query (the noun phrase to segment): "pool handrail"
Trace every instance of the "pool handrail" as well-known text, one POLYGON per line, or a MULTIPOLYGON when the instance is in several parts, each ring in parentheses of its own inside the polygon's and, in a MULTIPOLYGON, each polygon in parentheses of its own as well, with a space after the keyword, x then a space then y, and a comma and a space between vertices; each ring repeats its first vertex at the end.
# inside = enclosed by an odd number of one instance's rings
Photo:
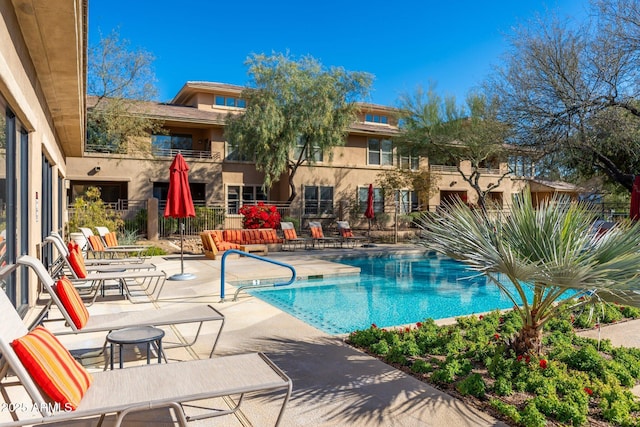
POLYGON ((292 271, 292 276, 287 282, 273 283, 262 283, 247 285, 242 285, 238 287, 234 296, 233 301, 236 301, 239 293, 243 288, 274 287, 290 285, 295 282, 297 276, 295 268, 288 264, 278 261, 246 252, 234 249, 229 249, 224 252, 221 259, 221 288, 220 295, 221 299, 220 302, 225 302, 225 287, 226 257, 230 254, 238 254, 287 268, 292 271))

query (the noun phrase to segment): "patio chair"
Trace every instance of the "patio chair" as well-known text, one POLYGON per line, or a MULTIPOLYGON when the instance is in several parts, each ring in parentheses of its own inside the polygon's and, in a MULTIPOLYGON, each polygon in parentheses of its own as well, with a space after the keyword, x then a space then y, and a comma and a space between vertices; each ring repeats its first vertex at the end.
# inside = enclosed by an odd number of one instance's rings
POLYGON ((153 245, 138 245, 140 244, 123 245, 119 244, 118 241, 116 232, 110 230, 106 227, 100 226, 96 226, 95 228, 101 238, 105 248, 121 248, 119 249, 127 248, 140 249, 144 250, 149 249, 153 245))
MULTIPOLYGON (((160 408, 172 410, 179 425, 186 426, 188 422, 231 414, 238 410, 246 393, 280 391, 285 393, 275 424, 279 424, 292 390, 292 382, 275 364, 262 353, 251 353, 164 364, 153 364, 99 372, 89 372, 75 360, 55 336, 42 326, 29 331, 4 292, 0 290, 0 351, 2 367, 0 373, 2 392, 6 396, 4 388, 22 386, 27 394, 17 393, 11 403, 14 408, 33 408, 33 411, 11 411, 15 421, 1 425, 14 426, 54 423, 61 425, 84 418, 99 417, 99 426, 108 414, 115 414, 115 426, 120 426, 128 415, 160 408), (224 409, 215 408, 208 399, 213 399, 217 406, 237 395, 235 406, 224 409), (191 417, 186 412, 191 407, 198 409, 191 417)), ((15 268, 14 264, 0 270, 1 276, 15 268)))
POLYGON ((292 222, 281 222, 280 225, 283 232, 284 238, 283 236, 282 250, 291 250, 295 251, 297 247, 305 248, 311 243, 311 239, 300 237, 298 237, 294 226, 292 222))
POLYGON ((323 231, 322 224, 318 221, 309 221, 309 227, 311 234, 312 244, 314 248, 317 245, 323 248, 330 244, 334 247, 339 243, 340 243, 340 239, 333 237, 326 237, 323 231))
MULTIPOLYGON (((78 245, 74 242, 70 242, 67 246, 57 237, 51 235, 46 237, 41 247, 43 248, 48 244, 52 245, 56 250, 58 255, 51 263, 49 267, 49 272, 55 277, 61 274, 69 275, 73 275, 73 268, 72 261, 74 257, 71 255, 70 248, 78 251, 78 255, 82 256, 79 252, 78 245)), ((135 271, 156 270, 156 265, 152 263, 142 263, 139 258, 131 258, 132 262, 126 262, 123 258, 111 260, 100 259, 96 260, 89 260, 82 258, 87 272, 131 271, 135 271)))
MULTIPOLYGON (((89 313, 84 304, 79 304, 73 295, 68 301, 64 295, 61 300, 57 287, 60 281, 56 282, 49 274, 42 263, 36 258, 25 255, 18 258, 17 265, 27 266, 34 271, 43 287, 50 297, 50 303, 56 306, 62 315, 62 319, 50 319, 46 322, 62 320, 68 329, 56 334, 60 335, 103 332, 107 333, 110 331, 132 326, 164 326, 184 324, 199 324, 193 340, 175 347, 192 346, 199 337, 204 322, 222 322, 213 344, 210 354, 212 356, 224 324, 224 316, 212 306, 201 304, 197 305, 189 304, 183 308, 155 309, 149 309, 97 315, 89 313)), ((70 289, 65 288, 66 294, 74 294, 70 289)))
POLYGON ((336 221, 338 230, 340 237, 340 241, 341 247, 345 246, 349 248, 354 248, 359 241, 366 241, 369 239, 365 236, 360 236, 354 235, 348 221, 336 221))
POLYGON ((156 271, 154 264, 133 264, 135 271, 127 270, 126 265, 89 266, 95 270, 88 270, 83 257, 78 248, 74 248, 65 259, 65 268, 68 264, 67 270, 52 264, 56 276, 63 274, 65 270, 69 273, 72 280, 79 288, 83 288, 84 296, 96 300, 100 292, 104 296, 106 281, 114 281, 118 283, 119 289, 132 303, 143 302, 148 302, 148 300, 138 301, 133 298, 131 286, 136 286, 137 290, 143 292, 145 297, 149 297, 153 300, 157 300, 166 280, 166 273, 162 271, 156 271))
POLYGON ((86 247, 87 253, 89 253, 95 258, 109 258, 111 259, 121 257, 129 257, 133 256, 142 258, 150 258, 149 256, 145 256, 144 253, 148 247, 120 247, 110 248, 105 246, 100 236, 94 235, 90 228, 83 227, 79 227, 86 240, 86 247))

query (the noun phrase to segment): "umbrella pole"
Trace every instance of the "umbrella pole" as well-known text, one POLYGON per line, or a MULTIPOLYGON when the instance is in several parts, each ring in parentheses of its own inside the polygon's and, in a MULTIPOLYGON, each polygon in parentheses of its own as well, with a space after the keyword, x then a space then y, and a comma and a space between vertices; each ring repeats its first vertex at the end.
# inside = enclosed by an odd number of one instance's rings
POLYGON ((176 274, 170 277, 169 276, 169 280, 190 280, 196 277, 194 274, 188 273, 184 273, 184 256, 183 245, 184 239, 185 223, 185 219, 183 218, 180 224, 180 250, 181 248, 180 259, 181 270, 180 274, 176 274))
POLYGON ((185 274, 184 273, 184 254, 183 250, 184 236, 185 226, 184 222, 185 220, 183 219, 180 225, 180 229, 181 243, 180 248, 181 246, 181 275, 185 274))

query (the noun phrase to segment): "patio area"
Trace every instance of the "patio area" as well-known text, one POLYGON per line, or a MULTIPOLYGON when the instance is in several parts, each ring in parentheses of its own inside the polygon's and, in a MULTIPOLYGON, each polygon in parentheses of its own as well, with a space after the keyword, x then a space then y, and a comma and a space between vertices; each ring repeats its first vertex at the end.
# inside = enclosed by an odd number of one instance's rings
MULTIPOLYGON (((184 259, 185 272, 193 273, 197 278, 189 281, 167 281, 159 301, 147 304, 133 304, 118 297, 108 297, 91 307, 92 312, 112 312, 148 309, 151 305, 164 308, 206 303, 211 304, 225 315, 226 322, 213 356, 261 351, 276 363, 293 381, 293 393, 281 422, 281 426, 414 426, 418 425, 495 426, 504 424, 450 396, 344 344, 342 337, 329 335, 241 291, 237 301, 231 301, 236 288, 226 284, 226 302, 220 302, 220 260, 211 260, 201 256, 186 255, 184 259)), ((217 418, 212 423, 223 426, 273 425, 281 400, 281 394, 247 395, 239 414, 217 418)), ((294 265, 300 278, 321 274, 325 276, 354 273, 354 268, 326 260, 331 250, 272 253, 268 257, 294 265)), ((230 256, 226 262, 226 282, 287 277, 287 269, 246 257, 237 258, 230 256)), ((100 370, 108 360, 104 355, 94 356, 103 343, 103 335, 84 334, 77 336, 62 336, 61 341, 71 349, 87 349, 85 362, 100 370)), ((166 350, 168 361, 207 358, 218 327, 206 324, 201 336, 194 346, 166 350)), ((133 416, 126 425, 170 425, 167 410, 133 416)), ((174 254, 162 257, 155 257, 150 260, 169 276, 180 272, 180 258, 174 254)), ((372 253, 391 250, 416 250, 417 247, 396 245, 391 246, 379 245, 375 248, 361 248, 334 251, 342 255, 355 252, 372 253)), ((167 328, 164 342, 184 342, 182 326, 167 328)), ((86 420, 72 425, 96 425, 97 420, 86 420)), ((125 356, 125 367, 146 360, 131 361, 125 356)), ((201 420, 192 425, 211 425, 212 420, 201 420)), ((230 405, 226 400, 219 405, 230 405)))

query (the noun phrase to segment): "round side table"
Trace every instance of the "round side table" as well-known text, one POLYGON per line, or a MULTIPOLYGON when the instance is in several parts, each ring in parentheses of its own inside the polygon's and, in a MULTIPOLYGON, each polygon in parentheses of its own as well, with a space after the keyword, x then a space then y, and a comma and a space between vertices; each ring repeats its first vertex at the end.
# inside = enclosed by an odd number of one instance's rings
POLYGON ((119 367, 123 369, 123 346, 130 344, 146 344, 147 358, 147 364, 150 364, 150 356, 151 344, 154 343, 157 350, 158 358, 158 363, 161 363, 162 357, 162 339, 166 333, 161 329, 150 326, 143 326, 139 327, 131 327, 112 331, 106 336, 106 341, 110 343, 110 368, 113 369, 114 361, 114 346, 118 344, 119 356, 119 367))

